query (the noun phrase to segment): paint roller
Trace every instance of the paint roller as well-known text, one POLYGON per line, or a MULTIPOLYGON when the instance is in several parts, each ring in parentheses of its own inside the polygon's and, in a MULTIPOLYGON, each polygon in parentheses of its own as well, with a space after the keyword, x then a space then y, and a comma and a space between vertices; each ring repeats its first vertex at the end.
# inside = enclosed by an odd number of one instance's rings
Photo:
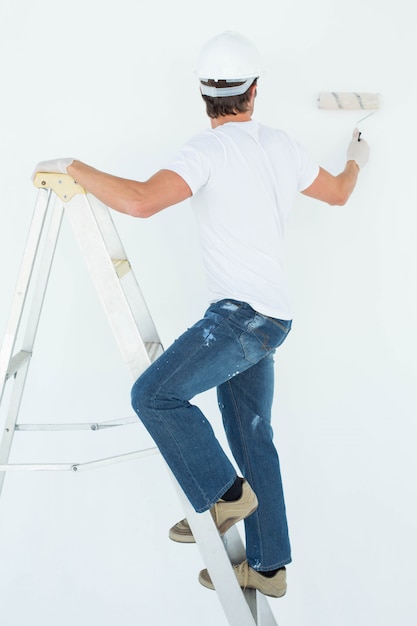
POLYGON ((333 110, 373 110, 375 111, 379 109, 379 94, 372 93, 350 92, 321 92, 318 97, 318 106, 320 109, 333 110))
MULTIPOLYGON (((358 124, 375 113, 379 108, 379 94, 374 93, 354 92, 321 92, 318 97, 318 108, 325 110, 370 110, 372 111, 356 122, 358 124)), ((359 133, 358 141, 360 141, 360 137, 361 133, 359 133)))

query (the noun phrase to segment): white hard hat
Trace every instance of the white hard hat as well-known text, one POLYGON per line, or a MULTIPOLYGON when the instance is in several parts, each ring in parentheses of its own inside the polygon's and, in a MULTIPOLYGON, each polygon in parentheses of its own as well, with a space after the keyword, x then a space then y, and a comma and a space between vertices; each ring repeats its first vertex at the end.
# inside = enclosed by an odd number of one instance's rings
POLYGON ((219 96, 240 95, 248 89, 252 81, 260 75, 261 71, 259 53, 251 41, 239 33, 232 31, 226 31, 210 39, 201 50, 198 60, 196 73, 200 80, 224 80, 230 82, 239 82, 244 81, 243 85, 226 88, 218 88, 201 85, 202 93, 206 95, 219 96))

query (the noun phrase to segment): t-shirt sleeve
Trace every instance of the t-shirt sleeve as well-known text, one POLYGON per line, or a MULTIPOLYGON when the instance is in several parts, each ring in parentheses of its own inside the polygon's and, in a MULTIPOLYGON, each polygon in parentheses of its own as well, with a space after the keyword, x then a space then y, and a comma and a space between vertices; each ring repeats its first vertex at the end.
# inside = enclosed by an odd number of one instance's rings
POLYGON ((298 143, 299 164, 298 181, 298 191, 302 191, 308 188, 314 181, 317 177, 319 173, 319 166, 315 160, 308 151, 303 145, 298 143))
POLYGON ((191 189, 193 196, 202 187, 206 184, 210 176, 210 166, 209 161, 201 150, 200 151, 194 141, 190 141, 181 148, 167 164, 165 168, 176 173, 182 177, 191 189))

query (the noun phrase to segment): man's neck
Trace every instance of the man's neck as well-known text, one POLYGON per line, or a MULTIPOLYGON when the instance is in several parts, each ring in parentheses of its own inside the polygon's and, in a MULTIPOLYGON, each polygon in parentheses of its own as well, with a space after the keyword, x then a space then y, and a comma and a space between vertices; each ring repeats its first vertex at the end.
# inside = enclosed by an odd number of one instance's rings
POLYGON ((244 122, 251 121, 251 112, 246 112, 244 113, 239 113, 235 115, 231 114, 231 115, 220 116, 216 118, 210 118, 211 126, 213 129, 217 127, 226 123, 233 122, 244 122))

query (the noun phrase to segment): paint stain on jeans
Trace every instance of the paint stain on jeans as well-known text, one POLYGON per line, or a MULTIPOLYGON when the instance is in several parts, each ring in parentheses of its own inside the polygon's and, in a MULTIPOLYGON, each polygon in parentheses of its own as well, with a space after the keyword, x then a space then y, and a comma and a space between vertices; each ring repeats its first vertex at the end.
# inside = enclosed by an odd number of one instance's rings
POLYGON ((220 308, 225 309, 223 310, 235 311, 239 308, 238 307, 235 303, 231 302, 224 302, 221 306, 220 308))
POLYGON ((257 428, 261 421, 261 417, 258 415, 256 415, 252 421, 251 425, 253 430, 254 430, 257 428))
POLYGON ((203 346, 209 347, 212 343, 216 341, 215 337, 212 333, 212 328, 203 328, 203 337, 205 341, 203 346))

